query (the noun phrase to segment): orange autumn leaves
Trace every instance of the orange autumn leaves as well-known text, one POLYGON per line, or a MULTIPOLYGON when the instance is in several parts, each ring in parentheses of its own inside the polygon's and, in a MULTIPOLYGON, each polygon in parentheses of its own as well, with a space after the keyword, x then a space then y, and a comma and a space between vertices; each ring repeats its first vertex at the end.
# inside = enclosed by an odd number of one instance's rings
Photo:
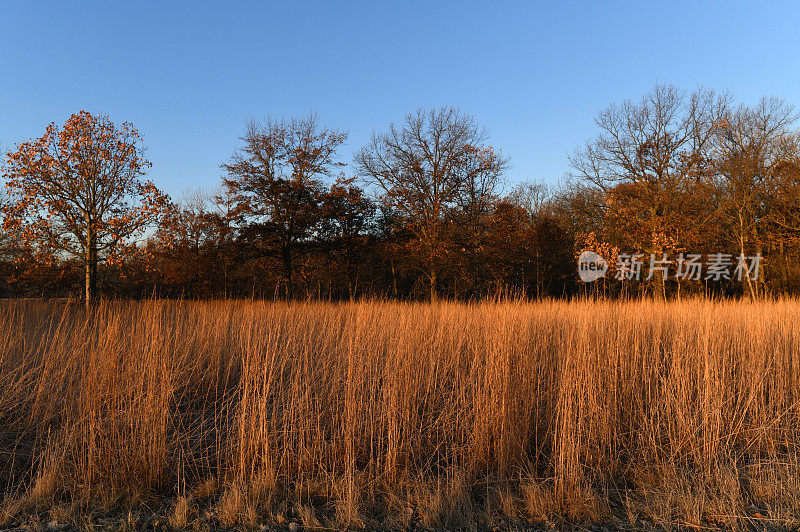
POLYGON ((168 209, 169 198, 143 177, 151 164, 145 159, 140 134, 130 123, 114 124, 107 116, 95 116, 85 110, 73 115, 60 127, 53 123, 48 125, 43 136, 22 143, 6 156, 3 174, 10 200, 3 210, 3 226, 30 255, 66 259, 71 258, 86 262, 101 262, 116 263, 138 251, 135 241, 168 209))

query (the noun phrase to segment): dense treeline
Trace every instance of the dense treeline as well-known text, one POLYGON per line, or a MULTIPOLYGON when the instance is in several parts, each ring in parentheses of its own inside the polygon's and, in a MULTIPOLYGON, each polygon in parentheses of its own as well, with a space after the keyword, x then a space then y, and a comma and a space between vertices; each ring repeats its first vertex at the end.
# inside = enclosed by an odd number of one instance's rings
POLYGON ((539 182, 509 183, 507 158, 475 119, 454 108, 416 111, 377 134, 347 162, 340 153, 348 133, 323 126, 316 116, 248 123, 238 151, 220 165, 224 176, 215 192, 197 191, 174 203, 143 178, 148 165, 136 129, 81 112, 60 128, 50 125, 44 137, 13 147, 4 160, 3 230, 0 234, 0 292, 8 296, 115 296, 305 298, 355 299, 365 297, 474 299, 499 296, 558 297, 588 294, 673 296, 686 293, 762 296, 797 292, 800 287, 800 143, 793 106, 777 98, 765 98, 753 106, 735 104, 728 95, 702 90, 688 93, 671 86, 657 86, 639 101, 626 101, 601 111, 595 120, 600 133, 571 156, 571 170, 556 188, 539 182), (759 278, 677 278, 678 256, 723 254, 761 257, 759 278), (665 258, 668 267, 640 280, 617 280, 615 271, 621 257, 637 253, 665 258), (575 260, 582 249, 596 251, 612 265, 607 277, 587 285, 578 279, 575 260))

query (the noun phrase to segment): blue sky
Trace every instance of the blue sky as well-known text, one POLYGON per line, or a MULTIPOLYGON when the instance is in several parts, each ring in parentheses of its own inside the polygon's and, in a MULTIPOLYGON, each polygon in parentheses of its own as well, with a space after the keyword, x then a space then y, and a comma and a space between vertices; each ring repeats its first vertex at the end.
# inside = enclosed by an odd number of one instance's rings
POLYGON ((132 121, 143 134, 153 166, 149 177, 170 194, 178 197, 188 188, 217 186, 220 174, 219 164, 231 156, 248 117, 293 116, 315 110, 326 125, 350 130, 350 141, 340 154, 346 162, 371 134, 420 106, 457 105, 490 128, 491 142, 511 157, 510 180, 543 179, 554 184, 568 169, 567 155, 595 132, 592 120, 597 111, 614 101, 638 97, 658 82, 670 82, 690 90, 700 85, 731 92, 739 101, 750 102, 771 93, 800 105, 800 8, 790 3, 678 2, 394 2, 216 2, 21 2, 0 0, 0 143, 5 150, 26 139, 41 135, 47 122, 61 123, 80 109, 109 115, 114 121, 132 121))

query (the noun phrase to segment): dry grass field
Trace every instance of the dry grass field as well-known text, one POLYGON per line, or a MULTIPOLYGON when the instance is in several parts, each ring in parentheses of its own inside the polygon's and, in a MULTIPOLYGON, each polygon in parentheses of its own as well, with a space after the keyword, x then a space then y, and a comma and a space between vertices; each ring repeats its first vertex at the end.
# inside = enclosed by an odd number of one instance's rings
POLYGON ((693 300, 681 302, 509 302, 468 304, 193 302, 107 302, 88 317, 80 306, 42 302, 0 302, 0 526, 54 522, 84 526, 103 516, 118 515, 126 527, 287 526, 341 528, 475 528, 609 524, 622 528, 796 526, 800 523, 800 411, 800 303, 793 301, 748 303, 693 300))

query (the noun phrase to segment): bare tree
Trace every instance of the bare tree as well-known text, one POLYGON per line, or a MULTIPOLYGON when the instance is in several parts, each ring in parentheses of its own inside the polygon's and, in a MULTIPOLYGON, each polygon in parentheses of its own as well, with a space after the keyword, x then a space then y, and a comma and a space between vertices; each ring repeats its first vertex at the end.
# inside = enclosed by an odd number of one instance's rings
MULTIPOLYGON (((723 190, 722 217, 735 239, 738 250, 742 256, 761 252, 766 233, 771 224, 778 223, 785 229, 790 228, 787 210, 779 208, 789 191, 795 189, 787 178, 792 178, 796 173, 787 171, 787 164, 792 164, 797 160, 798 146, 797 134, 789 128, 799 119, 793 107, 780 98, 763 98, 753 107, 742 105, 726 114, 720 119, 714 138, 714 160, 723 190)), ((742 280, 752 298, 756 297, 756 287, 749 276, 743 276, 742 280)))
MULTIPOLYGON (((612 105, 599 113, 595 122, 601 133, 569 158, 575 176, 599 188, 611 200, 604 208, 617 219, 626 221, 624 233, 629 240, 626 244, 637 247, 646 253, 660 253, 685 243, 689 233, 704 221, 692 218, 687 208, 710 164, 706 154, 718 118, 725 113, 729 100, 726 95, 717 97, 712 91, 698 90, 690 94, 668 85, 658 85, 639 102, 625 101, 618 105, 612 105)), ((658 272, 654 294, 664 295, 664 277, 658 272)))
POLYGON ((544 181, 526 181, 516 185, 509 193, 506 199, 511 203, 524 209, 530 216, 534 217, 539 215, 548 203, 551 197, 551 191, 544 181))
MULTIPOLYGON (((474 179, 494 179, 495 169, 499 170, 506 162, 495 154, 488 157, 486 161, 476 165, 476 154, 486 150, 487 131, 477 124, 474 118, 451 106, 427 111, 420 109, 406 116, 401 126, 391 124, 387 133, 373 135, 371 140, 356 156, 356 162, 362 175, 383 190, 385 203, 403 217, 403 222, 414 235, 418 246, 420 266, 428 280, 431 301, 437 300, 437 278, 444 267, 447 250, 445 224, 465 191, 465 184, 474 179)), ((479 196, 484 194, 478 191, 483 185, 474 180, 475 192, 479 196)))
POLYGON ((277 258, 282 263, 286 297, 293 297, 293 289, 295 262, 302 243, 310 238, 319 219, 319 204, 323 190, 322 178, 333 174, 335 169, 341 165, 336 158, 336 150, 346 141, 347 133, 321 127, 317 115, 311 114, 302 118, 289 120, 267 120, 261 123, 251 120, 242 139, 244 144, 222 168, 228 173, 223 183, 236 196, 239 210, 249 220, 244 233, 261 243, 264 252, 277 258))
POLYGON ((529 218, 530 224, 533 229, 533 237, 529 241, 529 250, 533 260, 533 272, 535 279, 535 288, 536 298, 541 297, 542 289, 542 280, 541 267, 543 252, 543 242, 537 233, 540 226, 545 220, 545 215, 552 198, 550 189, 543 181, 526 181, 515 186, 506 198, 506 201, 523 209, 529 218))

